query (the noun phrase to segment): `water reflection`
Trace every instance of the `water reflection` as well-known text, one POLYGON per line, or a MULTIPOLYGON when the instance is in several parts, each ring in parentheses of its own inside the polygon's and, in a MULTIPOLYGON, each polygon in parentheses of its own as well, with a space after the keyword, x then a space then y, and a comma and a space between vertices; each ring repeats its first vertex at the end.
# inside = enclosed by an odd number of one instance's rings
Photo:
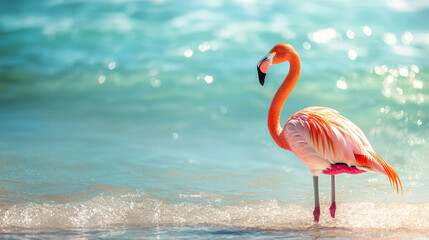
POLYGON ((343 90, 347 89, 347 84, 345 80, 345 78, 341 77, 339 80, 338 79, 336 84, 339 89, 343 89, 343 90))
POLYGON ((116 67, 116 62, 110 62, 108 65, 108 69, 110 70, 114 70, 116 67))
POLYGON ((206 42, 201 43, 198 47, 198 48, 200 52, 204 52, 210 49, 211 48, 210 43, 206 42))
POLYGON ((160 79, 156 78, 151 78, 150 83, 152 87, 156 88, 160 87, 162 83, 160 79))
POLYGON ((327 43, 338 36, 337 32, 332 28, 329 28, 325 29, 318 30, 315 32, 311 32, 308 34, 308 38, 312 41, 318 43, 327 43))
POLYGON ((348 54, 349 59, 353 61, 356 60, 357 56, 358 56, 356 51, 353 49, 349 49, 348 54))
POLYGON ((384 34, 384 38, 383 39, 384 41, 387 45, 391 45, 396 44, 397 40, 397 38, 395 34, 391 33, 388 33, 384 34))
POLYGON ((213 82, 213 77, 211 75, 207 75, 204 77, 204 81, 209 84, 213 82))
POLYGON ((305 41, 303 44, 303 48, 308 51, 311 49, 311 44, 309 42, 305 41))
POLYGON ((407 45, 411 43, 413 39, 413 35, 412 33, 407 31, 408 32, 406 32, 402 35, 401 40, 403 43, 407 45))
POLYGON ((392 97, 401 104, 404 104, 409 101, 418 104, 423 104, 425 101, 424 94, 415 90, 423 90, 423 81, 416 76, 419 71, 419 67, 412 65, 409 67, 399 64, 397 68, 392 68, 388 69, 386 65, 381 66, 376 66, 373 71, 378 75, 383 75, 388 74, 384 79, 383 84, 383 88, 382 92, 384 96, 388 97, 392 97))
POLYGON ((364 26, 363 29, 363 33, 367 36, 371 36, 372 34, 372 29, 368 26, 364 26))
POLYGON ((349 29, 346 31, 346 36, 350 39, 354 39, 355 35, 353 31, 349 29))
POLYGON ((188 58, 192 56, 193 54, 193 50, 192 49, 188 49, 184 51, 184 56, 188 58))
POLYGON ((100 75, 98 79, 99 84, 103 84, 104 83, 106 79, 105 75, 100 75))

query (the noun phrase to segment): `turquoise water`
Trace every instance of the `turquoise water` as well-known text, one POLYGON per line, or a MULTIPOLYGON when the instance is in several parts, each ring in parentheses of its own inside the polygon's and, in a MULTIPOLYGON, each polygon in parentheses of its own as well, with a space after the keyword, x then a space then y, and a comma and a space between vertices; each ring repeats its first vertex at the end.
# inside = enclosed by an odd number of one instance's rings
POLYGON ((254 239, 281 238, 424 237, 429 234, 429 165, 428 161, 429 107, 429 25, 429 3, 422 1, 337 1, 333 2, 317 1, 188 1, 157 0, 151 1, 53 1, 3 1, 0 5, 0 235, 6 238, 237 238, 254 239), (337 218, 333 221, 328 214, 330 199, 329 176, 320 178, 322 213, 319 225, 312 222, 313 198, 312 177, 307 167, 291 153, 277 147, 267 131, 266 120, 271 99, 288 70, 288 64, 271 66, 264 88, 258 84, 256 64, 278 41, 294 45, 302 61, 301 78, 283 110, 282 122, 299 109, 316 105, 334 108, 361 127, 378 153, 398 172, 404 187, 404 196, 396 195, 386 176, 379 174, 337 175, 337 218))

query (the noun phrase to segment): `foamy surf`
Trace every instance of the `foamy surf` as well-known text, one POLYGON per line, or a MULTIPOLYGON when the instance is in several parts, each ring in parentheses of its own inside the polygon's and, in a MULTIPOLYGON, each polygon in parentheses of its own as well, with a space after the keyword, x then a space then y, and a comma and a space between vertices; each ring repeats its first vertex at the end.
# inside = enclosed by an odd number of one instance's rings
POLYGON ((159 199, 137 196, 126 195, 120 197, 98 196, 86 201, 60 204, 31 204, 20 206, 3 207, 0 211, 0 232, 65 230, 66 231, 80 230, 98 230, 115 227, 148 227, 211 226, 219 228, 229 228, 253 230, 271 230, 280 231, 286 229, 302 231, 318 228, 330 228, 347 230, 411 232, 424 233, 429 230, 429 204, 390 203, 376 204, 368 202, 338 203, 337 212, 337 218, 333 219, 329 216, 328 203, 322 203, 322 210, 321 221, 317 224, 313 222, 312 207, 287 203, 277 200, 242 201, 235 204, 224 206, 190 203, 183 202, 172 204, 159 199))

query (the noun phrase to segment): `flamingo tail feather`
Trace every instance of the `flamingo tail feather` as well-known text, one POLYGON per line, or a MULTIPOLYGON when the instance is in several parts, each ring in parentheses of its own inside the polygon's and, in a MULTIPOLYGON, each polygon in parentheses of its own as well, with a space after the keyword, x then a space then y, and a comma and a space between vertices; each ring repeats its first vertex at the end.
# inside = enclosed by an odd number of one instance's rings
POLYGON ((379 167, 380 165, 383 172, 383 173, 387 175, 391 184, 396 190, 396 191, 399 195, 399 189, 401 190, 402 196, 403 194, 403 189, 401 181, 398 175, 392 167, 380 156, 376 153, 372 151, 366 151, 370 154, 370 159, 368 156, 355 154, 356 162, 364 167, 369 167, 370 169, 374 169, 374 166, 371 166, 371 162, 376 163, 379 167))

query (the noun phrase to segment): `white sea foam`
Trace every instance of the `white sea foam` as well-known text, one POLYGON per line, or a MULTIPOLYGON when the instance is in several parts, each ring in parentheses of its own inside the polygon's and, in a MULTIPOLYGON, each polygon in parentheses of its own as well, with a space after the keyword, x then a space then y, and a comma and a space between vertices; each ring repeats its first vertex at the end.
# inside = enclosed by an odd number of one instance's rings
POLYGON ((429 204, 390 203, 378 204, 367 202, 345 203, 339 202, 337 206, 337 217, 333 220, 329 215, 329 203, 322 203, 322 212, 320 224, 315 224, 312 219, 312 207, 286 203, 276 200, 244 201, 231 205, 223 206, 183 203, 170 204, 155 198, 145 198, 127 195, 120 197, 113 197, 99 196, 87 201, 63 204, 33 204, 22 206, 13 206, 0 211, 0 232, 21 231, 38 231, 56 229, 66 230, 87 229, 103 229, 107 227, 140 227, 163 226, 190 226, 205 225, 232 228, 268 230, 280 230, 284 229, 301 230, 307 230, 315 227, 326 228, 338 228, 348 230, 380 231, 391 230, 398 232, 425 232, 429 227, 429 204))

